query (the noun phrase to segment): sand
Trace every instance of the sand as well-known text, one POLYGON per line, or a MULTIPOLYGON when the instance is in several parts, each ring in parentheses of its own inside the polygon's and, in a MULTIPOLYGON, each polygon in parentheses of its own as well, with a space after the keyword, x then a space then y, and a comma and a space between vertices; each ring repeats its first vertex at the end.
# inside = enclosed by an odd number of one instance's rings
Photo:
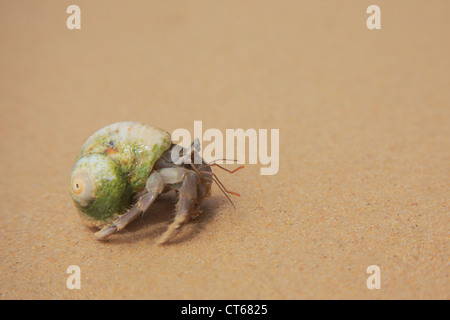
POLYGON ((0 5, 0 127, 2 155, 0 161, 0 297, 4 299, 426 299, 449 299, 450 64, 448 1, 299 1, 106 1, 3 1, 0 5), (93 230, 82 225, 68 192, 68 179, 77 152, 91 133, 107 124, 127 120, 141 121, 172 131, 178 128, 193 130, 194 120, 201 120, 206 128, 280 129, 280 167, 277 175, 260 176, 260 165, 250 165, 233 175, 216 170, 225 186, 242 195, 234 198, 235 210, 216 186, 203 207, 203 214, 187 226, 168 246, 155 245, 173 217, 175 198, 166 196, 123 232, 104 244, 93 239, 93 230), (366 7, 376 2, 382 9, 382 30, 366 29, 366 7), (81 6, 82 30, 68 30, 66 7, 72 3, 81 6), (67 267, 74 264, 81 268, 81 290, 70 290, 66 287, 67 267), (366 285, 369 265, 379 265, 381 272, 381 290, 369 290, 366 285))

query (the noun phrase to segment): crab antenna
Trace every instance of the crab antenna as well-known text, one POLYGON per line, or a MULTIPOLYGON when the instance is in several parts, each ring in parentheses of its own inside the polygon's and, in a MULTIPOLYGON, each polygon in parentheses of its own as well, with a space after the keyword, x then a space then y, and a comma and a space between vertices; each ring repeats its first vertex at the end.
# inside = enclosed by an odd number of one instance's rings
POLYGON ((200 172, 203 174, 207 174, 211 175, 212 179, 217 185, 222 192, 230 202, 233 206, 236 210, 236 208, 233 202, 227 194, 228 193, 230 193, 237 196, 240 196, 240 194, 227 190, 225 186, 223 185, 215 174, 211 172, 200 172))
POLYGON ((231 161, 235 162, 239 161, 238 159, 234 159, 220 158, 221 159, 216 159, 212 161, 211 160, 211 164, 216 162, 219 161, 231 161))
POLYGON ((225 171, 231 174, 232 174, 241 169, 245 167, 244 165, 240 166, 237 168, 233 170, 230 170, 216 163, 212 163, 208 164, 202 167, 207 167, 216 166, 225 171))
POLYGON ((222 187, 214 177, 213 175, 212 179, 218 186, 219 188, 230 202, 234 208, 235 210, 236 208, 233 202, 230 198, 226 193, 222 187))
MULTIPOLYGON (((228 193, 238 196, 240 196, 241 195, 237 193, 232 191, 227 190, 226 188, 216 175, 212 172, 202 171, 200 172, 196 166, 192 164, 192 160, 189 164, 199 176, 201 180, 202 178, 201 174, 205 173, 206 174, 210 174, 212 178, 212 179, 217 185, 222 192, 230 202, 234 208, 235 210, 236 208, 233 202, 227 194, 228 193)), ((223 160, 230 160, 228 159, 216 159, 211 163, 204 166, 203 167, 213 166, 217 166, 230 173, 234 173, 240 169, 244 168, 244 166, 241 166, 232 171, 229 170, 215 163, 216 161, 223 160)), ((232 160, 229 161, 238 161, 234 159, 232 160)))
POLYGON ((189 163, 190 165, 198 175, 200 178, 200 179, 204 179, 201 177, 201 173, 196 166, 192 164, 192 161, 189 163))
POLYGON ((203 174, 208 174, 212 176, 214 180, 214 177, 217 181, 216 183, 220 184, 224 190, 228 193, 232 194, 236 196, 240 196, 240 194, 232 191, 228 190, 227 189, 217 176, 217 175, 213 174, 215 173, 209 172, 200 172, 203 174))
POLYGON ((215 163, 217 161, 232 161, 236 162, 239 160, 235 159, 231 159, 223 158, 219 158, 221 159, 216 159, 212 161, 211 162, 211 163, 215 163))

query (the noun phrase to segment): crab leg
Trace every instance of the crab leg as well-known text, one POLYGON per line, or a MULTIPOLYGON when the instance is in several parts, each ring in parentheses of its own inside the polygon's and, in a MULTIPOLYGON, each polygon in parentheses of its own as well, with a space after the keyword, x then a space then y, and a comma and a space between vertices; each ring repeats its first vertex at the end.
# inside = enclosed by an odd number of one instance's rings
POLYGON ((157 171, 152 172, 147 181, 146 188, 147 192, 142 195, 134 206, 116 220, 99 231, 95 233, 95 237, 99 240, 105 240, 114 233, 123 229, 138 216, 146 211, 154 201, 161 192, 163 191, 164 187, 163 181, 160 175, 157 171))
POLYGON ((162 244, 166 242, 175 235, 179 228, 187 222, 188 222, 194 212, 195 207, 197 200, 197 188, 200 182, 199 176, 194 172, 190 171, 185 174, 180 190, 179 195, 179 200, 177 204, 177 212, 174 220, 167 230, 162 236, 159 241, 159 244, 162 244))

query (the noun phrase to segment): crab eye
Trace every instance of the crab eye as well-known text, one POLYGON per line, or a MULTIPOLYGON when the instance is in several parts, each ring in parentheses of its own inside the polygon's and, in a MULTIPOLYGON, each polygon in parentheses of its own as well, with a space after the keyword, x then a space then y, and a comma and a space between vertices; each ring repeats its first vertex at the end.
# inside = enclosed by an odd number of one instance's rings
POLYGON ((81 206, 87 206, 95 197, 95 189, 91 180, 89 176, 83 173, 80 173, 72 178, 71 185, 71 190, 74 198, 78 201, 81 206))

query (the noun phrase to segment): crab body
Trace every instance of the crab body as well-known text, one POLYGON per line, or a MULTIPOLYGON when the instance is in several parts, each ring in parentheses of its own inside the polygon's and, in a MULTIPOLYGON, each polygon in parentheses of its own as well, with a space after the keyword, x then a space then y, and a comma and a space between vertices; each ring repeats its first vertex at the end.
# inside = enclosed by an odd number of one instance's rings
POLYGON ((201 164, 186 163, 179 161, 186 152, 193 158, 195 153, 194 146, 189 149, 184 149, 171 143, 170 134, 165 131, 146 124, 135 122, 119 122, 105 127, 93 134, 83 145, 77 157, 70 177, 70 192, 74 202, 83 220, 92 226, 104 228, 95 234, 98 240, 104 240, 117 231, 121 230, 139 215, 146 211, 157 197, 163 192, 175 190, 179 193, 179 201, 175 220, 163 236, 161 242, 165 242, 186 222, 198 213, 200 204, 210 193, 213 176, 210 165, 206 164, 203 159, 201 164))

